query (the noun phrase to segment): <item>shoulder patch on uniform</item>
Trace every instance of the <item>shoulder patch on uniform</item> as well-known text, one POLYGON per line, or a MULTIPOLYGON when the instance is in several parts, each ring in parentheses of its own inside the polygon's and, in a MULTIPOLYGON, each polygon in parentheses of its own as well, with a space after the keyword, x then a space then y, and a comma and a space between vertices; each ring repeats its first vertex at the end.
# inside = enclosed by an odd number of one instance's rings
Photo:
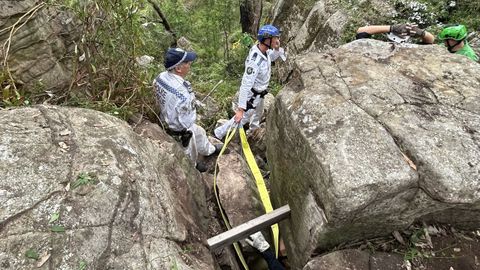
POLYGON ((258 53, 254 53, 251 58, 251 61, 255 61, 258 56, 258 53))
POLYGON ((265 61, 264 58, 261 57, 257 63, 255 63, 259 66, 261 66, 261 64, 265 61))
POLYGON ((253 68, 252 67, 248 67, 246 71, 247 74, 250 75, 253 73, 253 68))

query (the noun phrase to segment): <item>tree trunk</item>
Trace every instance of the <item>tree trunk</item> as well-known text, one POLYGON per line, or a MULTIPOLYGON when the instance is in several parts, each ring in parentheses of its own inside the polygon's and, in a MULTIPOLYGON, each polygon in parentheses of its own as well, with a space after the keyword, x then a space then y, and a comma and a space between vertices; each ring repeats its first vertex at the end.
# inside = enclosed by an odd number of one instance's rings
POLYGON ((259 25, 262 16, 263 0, 240 0, 240 21, 242 28, 242 32, 251 34, 256 35, 258 31, 259 25))
POLYGON ((172 36, 174 40, 171 45, 172 47, 176 47, 178 38, 176 34, 170 24, 167 20, 165 15, 163 13, 158 5, 152 0, 148 0, 148 1, 152 6, 161 19, 160 23, 162 23, 166 31, 169 32, 172 36))

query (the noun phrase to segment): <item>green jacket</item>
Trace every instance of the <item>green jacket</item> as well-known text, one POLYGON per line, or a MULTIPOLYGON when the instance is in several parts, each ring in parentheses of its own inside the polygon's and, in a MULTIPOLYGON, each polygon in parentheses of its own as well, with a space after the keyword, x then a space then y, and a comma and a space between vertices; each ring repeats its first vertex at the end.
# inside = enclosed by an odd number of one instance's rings
POLYGON ((459 54, 466 56, 474 61, 478 62, 479 60, 478 56, 475 53, 468 43, 465 40, 465 43, 463 47, 459 50, 454 53, 459 54))

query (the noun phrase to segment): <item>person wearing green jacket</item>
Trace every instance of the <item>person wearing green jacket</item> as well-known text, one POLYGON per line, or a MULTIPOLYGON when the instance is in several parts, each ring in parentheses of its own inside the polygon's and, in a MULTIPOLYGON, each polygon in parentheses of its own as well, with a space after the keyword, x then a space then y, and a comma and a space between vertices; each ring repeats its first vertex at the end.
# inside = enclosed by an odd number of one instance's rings
POLYGON ((445 45, 448 49, 449 52, 459 54, 466 56, 472 60, 478 62, 479 58, 478 57, 468 43, 466 39, 467 35, 467 28, 463 25, 456 25, 454 26, 450 26, 443 29, 440 33, 438 37, 440 40, 444 41, 445 45))

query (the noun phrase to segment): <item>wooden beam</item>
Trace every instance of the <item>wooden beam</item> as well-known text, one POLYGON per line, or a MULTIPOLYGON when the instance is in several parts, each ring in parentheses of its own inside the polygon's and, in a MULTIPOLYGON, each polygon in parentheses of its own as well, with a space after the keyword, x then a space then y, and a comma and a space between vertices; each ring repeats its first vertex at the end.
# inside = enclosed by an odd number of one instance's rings
POLYGON ((287 218, 289 218, 290 214, 290 209, 289 205, 285 205, 273 211, 251 220, 216 236, 212 237, 207 240, 208 245, 211 250, 217 249, 232 244, 237 241, 244 239, 250 235, 258 231, 262 230, 287 218))

